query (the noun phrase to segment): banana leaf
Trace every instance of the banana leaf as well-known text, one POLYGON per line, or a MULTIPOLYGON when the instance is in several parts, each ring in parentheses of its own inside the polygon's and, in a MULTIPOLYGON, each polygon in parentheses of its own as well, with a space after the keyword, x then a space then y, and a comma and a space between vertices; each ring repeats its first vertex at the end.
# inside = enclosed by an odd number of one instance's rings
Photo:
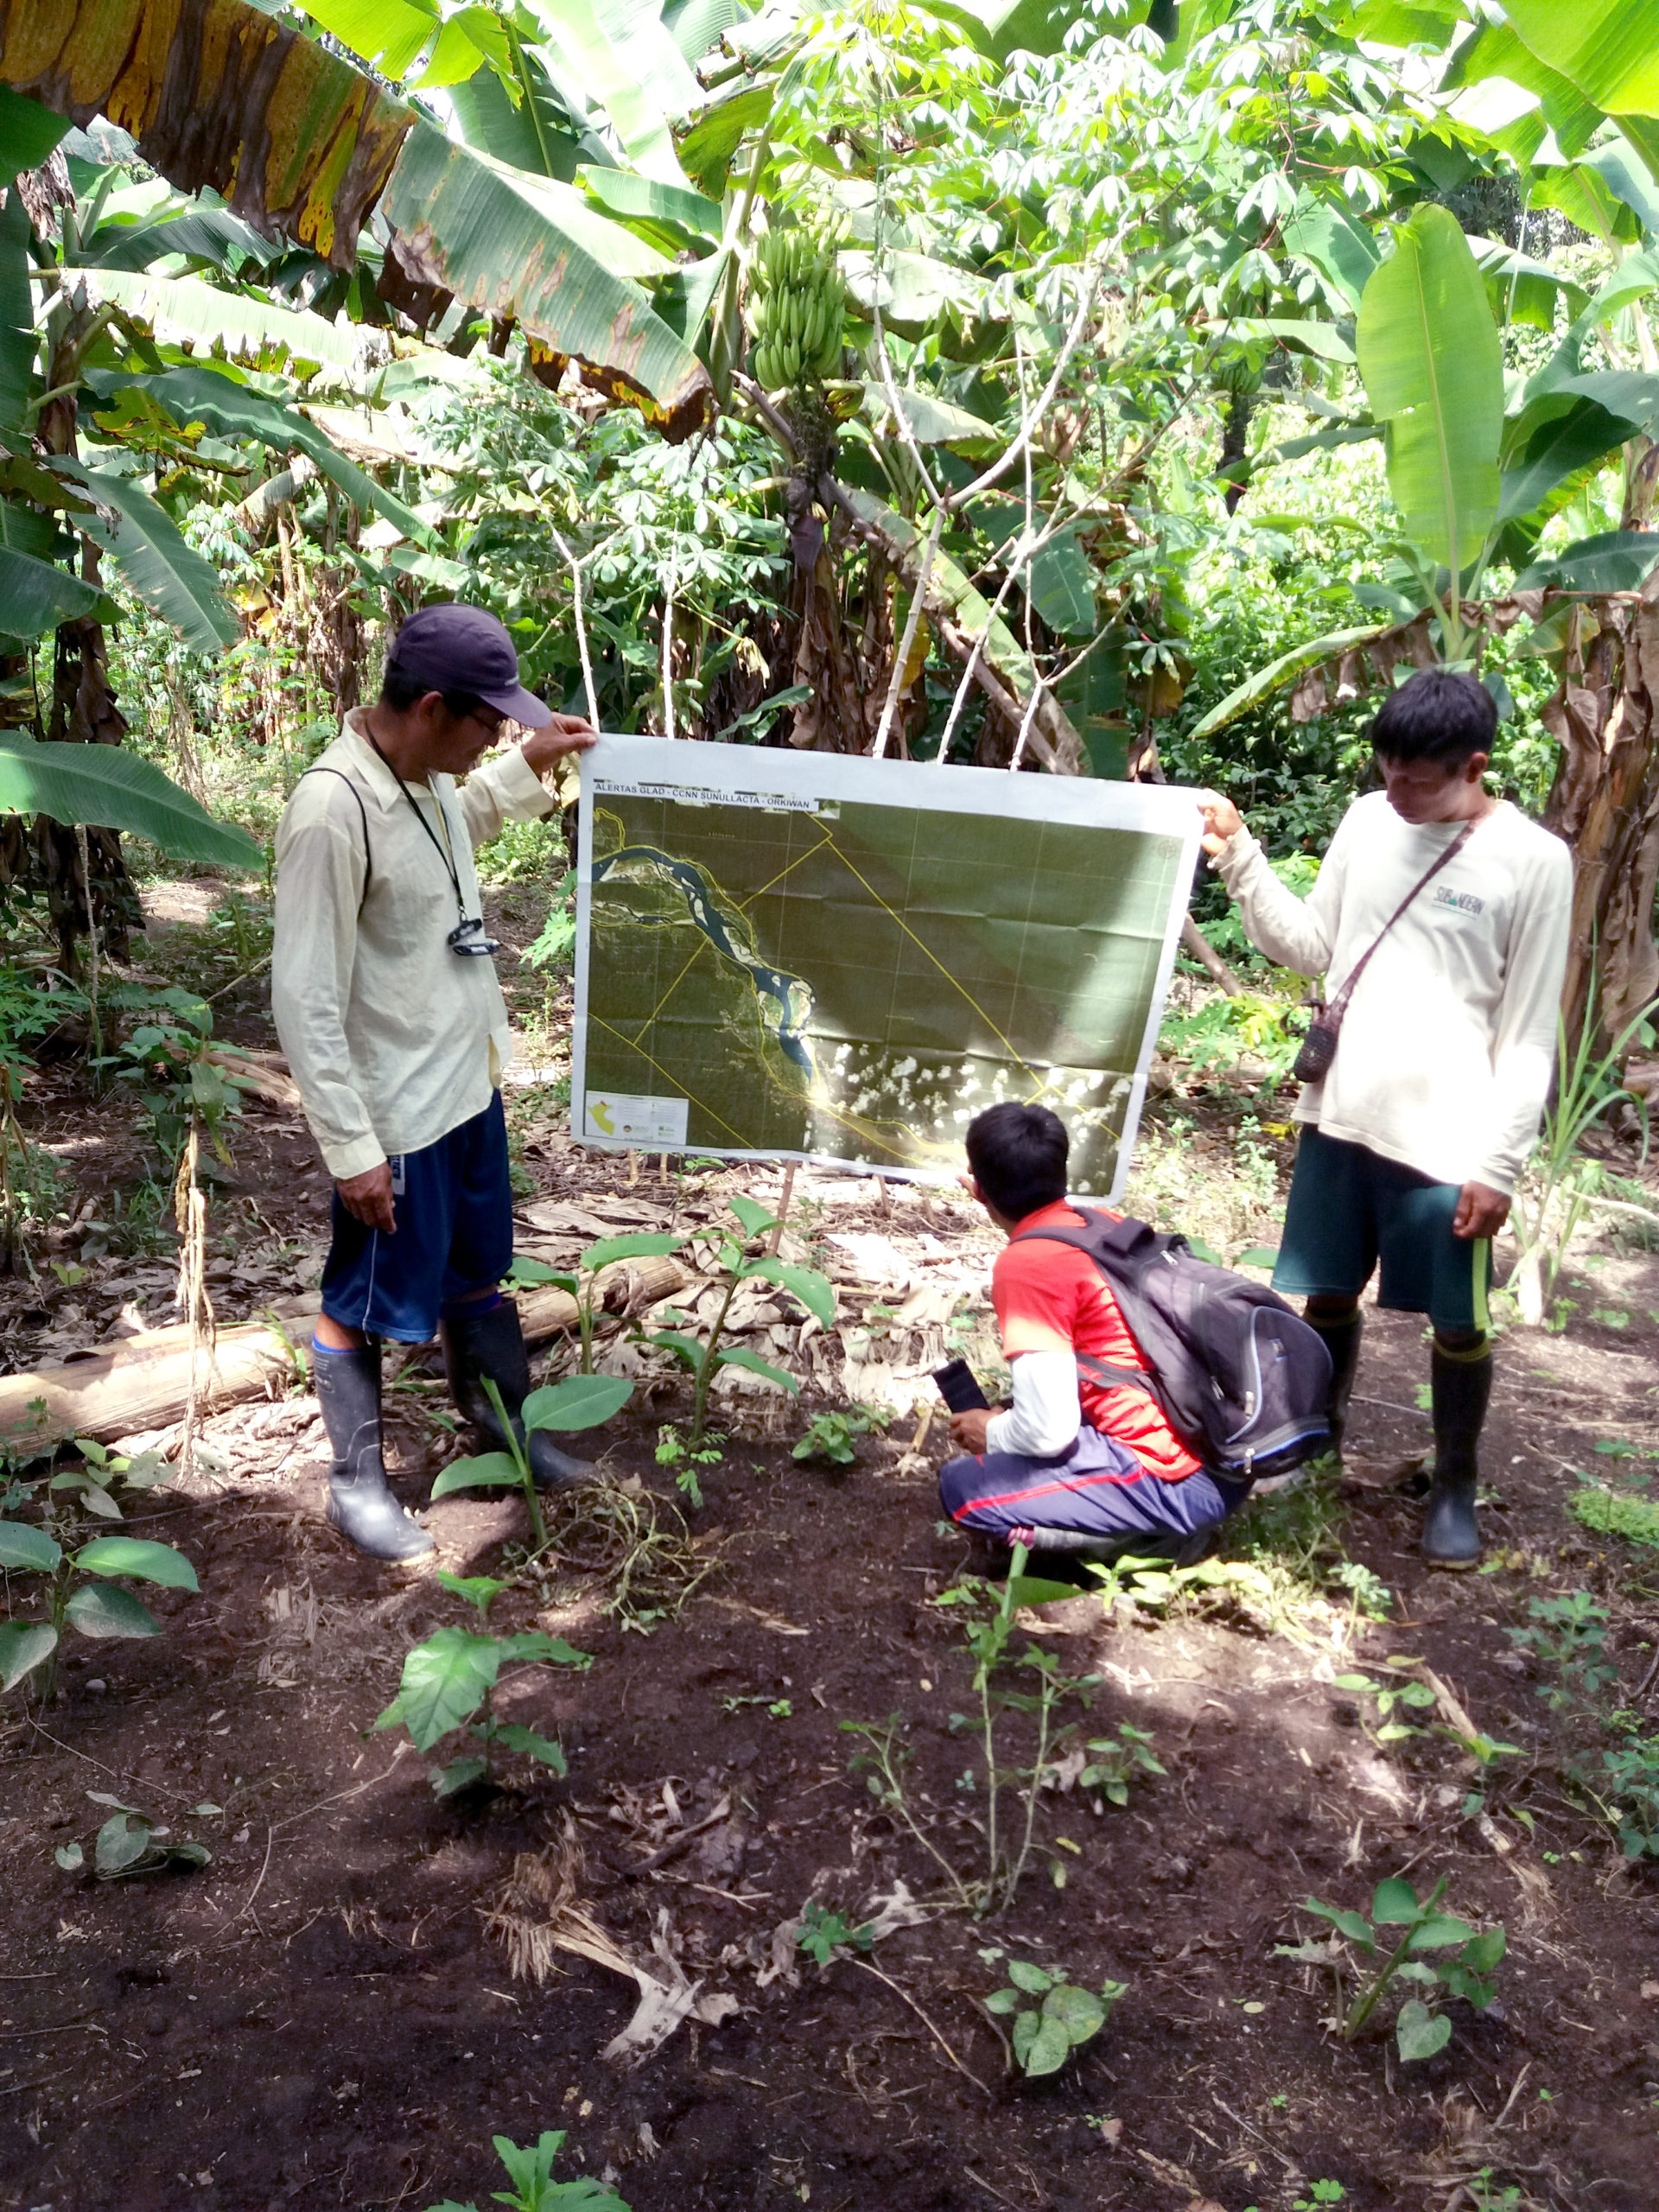
POLYGON ((513 73, 519 96, 516 105, 496 72, 487 66, 450 88, 450 99, 460 134, 467 144, 486 149, 500 160, 532 173, 572 182, 582 161, 604 159, 605 150, 591 131, 575 122, 539 60, 520 46, 515 47, 513 73))
POLYGON ((107 400, 129 387, 152 398, 181 429, 200 422, 223 437, 257 440, 277 454, 302 450, 359 508, 372 508, 395 524, 399 532, 434 552, 442 550, 433 531, 406 505, 342 454, 329 439, 299 410, 264 395, 211 367, 191 365, 143 374, 92 370, 86 379, 96 394, 107 400))
POLYGON ((1659 117, 1659 44, 1651 9, 1623 0, 1573 0, 1570 6, 1559 0, 1506 0, 1505 15, 1516 36, 1545 67, 1565 78, 1595 107, 1609 114, 1659 117))
POLYGON ((158 338, 181 340, 192 352, 222 346, 228 354, 285 348, 290 356, 350 372, 358 369, 364 352, 359 334, 317 314, 266 301, 249 292, 227 290, 194 276, 165 276, 152 272, 118 270, 106 265, 87 274, 87 291, 154 328, 158 338))
POLYGON ((649 237, 658 227, 669 242, 665 250, 674 252, 687 245, 696 250, 718 245, 723 234, 724 219, 721 203, 681 186, 670 185, 616 168, 587 164, 578 173, 579 181, 604 210, 649 237))
POLYGON ((39 167, 57 146, 68 127, 67 118, 54 113, 37 101, 12 91, 9 86, 0 86, 0 188, 7 188, 18 175, 39 167))
POLYGON ((1659 533, 1615 531, 1585 538, 1516 575, 1512 588, 1516 591, 1549 589, 1593 595, 1639 589, 1659 559, 1659 533))
POLYGON ((1459 573, 1478 557, 1497 517, 1500 493, 1498 454, 1503 423, 1503 353, 1478 265, 1455 219, 1443 207, 1424 204, 1395 232, 1395 251, 1368 280, 1355 333, 1359 364, 1374 416, 1386 425, 1389 479, 1408 534, 1433 563, 1459 573))
POLYGON ((237 616, 220 590, 213 566, 188 545, 171 518, 129 477, 87 471, 83 480, 99 504, 115 510, 119 519, 113 531, 97 517, 81 517, 79 526, 105 550, 130 591, 154 612, 173 625, 187 646, 200 652, 214 652, 236 642, 241 632, 237 616))
POLYGON ((1210 710, 1189 734, 1192 740, 1205 739, 1230 723, 1306 667, 1366 644, 1383 635, 1398 626, 1392 620, 1383 624, 1344 630, 1306 641, 1257 671, 1210 710))
MULTIPOLYGON (((1520 31, 1518 12, 1510 7, 1507 20, 1486 19, 1453 52, 1440 86, 1441 92, 1461 91, 1492 79, 1502 79, 1533 94, 1539 101, 1542 121, 1553 134, 1560 154, 1570 160, 1581 152, 1605 122, 1604 113, 1520 31)), ((1516 126, 1487 127, 1487 135, 1529 164, 1544 136, 1536 117, 1522 117, 1516 126)), ((1559 0, 1541 0, 1545 10, 1555 8, 1559 0)), ((1453 113, 1465 115, 1465 104, 1460 101, 1453 113)))
POLYGON ((304 11, 311 20, 391 80, 404 79, 439 29, 439 12, 435 5, 422 5, 420 0, 306 0, 304 11))
POLYGON ((0 209, 0 428, 17 429, 23 424, 39 346, 39 334, 33 326, 29 247, 30 224, 20 193, 8 190, 5 207, 0 209))
POLYGON ((91 613, 103 596, 96 588, 72 575, 67 569, 0 543, 0 636, 28 641, 56 627, 59 623, 91 613))
POLYGON ((650 44, 641 45, 639 10, 616 7, 603 11, 594 0, 558 0, 537 9, 547 48, 559 66, 559 73, 580 87, 583 99, 603 108, 631 163, 640 174, 684 188, 686 179, 675 149, 670 116, 688 114, 705 96, 672 41, 664 37, 655 5, 649 10, 650 44))
POLYGON ((1372 233, 1342 208, 1315 200, 1304 191, 1282 231, 1283 243, 1288 251, 1308 260, 1357 309, 1366 283, 1378 264, 1379 250, 1372 233))
POLYGON ((175 859, 245 871, 262 870, 265 859, 260 847, 241 829, 217 821, 152 764, 116 746, 74 743, 37 743, 15 730, 0 733, 0 813, 42 813, 66 825, 102 826, 144 837, 175 859))

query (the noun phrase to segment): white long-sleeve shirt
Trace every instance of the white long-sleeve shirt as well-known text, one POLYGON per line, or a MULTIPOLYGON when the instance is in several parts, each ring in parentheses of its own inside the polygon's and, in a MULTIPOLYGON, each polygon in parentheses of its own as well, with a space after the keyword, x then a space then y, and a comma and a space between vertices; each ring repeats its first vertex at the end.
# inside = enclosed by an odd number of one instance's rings
MULTIPOLYGON (((485 1109, 512 1051, 506 1009, 491 958, 459 957, 445 942, 457 918, 455 886, 391 772, 362 734, 363 709, 346 715, 340 735, 296 785, 277 830, 272 1005, 277 1033, 330 1175, 342 1180, 366 1172, 391 1155, 421 1150, 485 1109)), ((505 821, 538 819, 556 802, 517 747, 473 772, 461 785, 443 774, 409 789, 433 832, 449 850, 467 915, 481 912, 472 849, 498 835, 505 821)))
MULTIPOLYGON (((1444 1182, 1510 1192, 1535 1141, 1552 1073, 1570 924, 1572 866, 1566 845, 1501 801, 1386 936, 1357 984, 1326 1077, 1302 1089, 1294 1117, 1444 1182)), ((1215 860, 1252 943, 1281 965, 1308 977, 1328 974, 1331 998, 1414 884, 1463 825, 1406 823, 1380 791, 1356 800, 1339 823, 1309 898, 1300 899, 1278 880, 1255 838, 1241 828, 1215 860)))
POLYGON ((986 1428, 986 1450, 1046 1459, 1065 1452, 1077 1439, 1082 1421, 1076 1358, 1072 1352, 1033 1350, 1014 1354, 1010 1361, 1013 1402, 1010 1408, 993 1415, 986 1428))

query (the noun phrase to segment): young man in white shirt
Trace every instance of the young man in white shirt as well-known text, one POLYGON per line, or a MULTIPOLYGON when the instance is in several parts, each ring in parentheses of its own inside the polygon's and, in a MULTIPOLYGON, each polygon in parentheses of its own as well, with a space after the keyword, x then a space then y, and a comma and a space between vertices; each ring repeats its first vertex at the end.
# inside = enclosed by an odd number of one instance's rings
MULTIPOLYGON (((594 742, 586 722, 555 714, 519 684, 516 652, 504 626, 482 608, 443 604, 411 616, 391 643, 380 701, 347 714, 340 734, 301 779, 279 824, 272 997, 276 1029, 335 1189, 332 1240, 313 1344, 313 1376, 334 1455, 327 1516, 353 1545, 376 1559, 404 1561, 431 1552, 432 1540, 389 1491, 381 1453, 380 1339, 423 1344, 439 1334, 455 1404, 492 1447, 505 1442, 483 1383, 493 1380, 515 1428, 530 1377, 516 1307, 499 1293, 512 1253, 512 1192, 499 1080, 511 1049, 506 1013, 483 924, 472 849, 512 819, 537 819, 556 803, 540 779, 562 757, 594 742), (476 765, 509 719, 533 733, 487 767, 476 765)), ((588 1471, 533 1432, 529 1452, 538 1482, 551 1487, 588 1471)))
POLYGON ((1552 1075, 1570 918, 1573 869, 1566 846, 1484 788, 1497 716, 1491 696, 1473 676, 1436 668, 1413 675, 1383 705, 1370 734, 1384 789, 1355 801, 1338 826, 1306 901, 1285 889, 1230 800, 1203 793, 1204 845, 1236 900, 1248 936, 1269 957, 1301 976, 1329 976, 1332 1003, 1363 960, 1327 1073, 1303 1088, 1294 1115, 1302 1128, 1274 1287, 1307 1298, 1306 1313, 1332 1353, 1332 1428, 1339 1441, 1360 1348, 1359 1296, 1380 1261, 1379 1305, 1430 1317, 1435 1458, 1421 1548, 1434 1567, 1472 1568, 1481 1554, 1476 1521, 1477 1448, 1493 1372, 1487 1311, 1491 1243, 1507 1217, 1514 1183, 1535 1143, 1552 1075), (1422 879, 1454 842, 1459 849, 1426 883, 1422 879))

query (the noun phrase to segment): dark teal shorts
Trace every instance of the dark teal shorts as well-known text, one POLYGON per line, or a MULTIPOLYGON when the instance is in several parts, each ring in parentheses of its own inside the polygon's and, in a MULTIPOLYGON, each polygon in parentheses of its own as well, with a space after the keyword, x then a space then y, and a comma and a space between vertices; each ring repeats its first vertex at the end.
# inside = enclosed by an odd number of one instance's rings
POLYGON ((1492 1254, 1490 1239, 1460 1239, 1452 1230, 1461 1186, 1437 1181, 1355 1143, 1332 1138, 1306 1124, 1300 1134, 1273 1288, 1285 1295, 1358 1296, 1380 1263, 1378 1305, 1383 1308, 1427 1313, 1437 1331, 1486 1332, 1492 1254))

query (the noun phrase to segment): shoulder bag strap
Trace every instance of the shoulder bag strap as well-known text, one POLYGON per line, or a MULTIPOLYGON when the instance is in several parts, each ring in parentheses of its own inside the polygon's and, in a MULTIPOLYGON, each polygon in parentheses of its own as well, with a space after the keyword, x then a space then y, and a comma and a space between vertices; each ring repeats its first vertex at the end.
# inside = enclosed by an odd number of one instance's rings
POLYGON ((372 861, 365 807, 361 792, 353 779, 343 771, 326 766, 315 766, 302 772, 302 781, 306 774, 324 773, 335 777, 346 785, 357 802, 362 823, 364 836, 365 880, 358 911, 360 917, 372 879, 372 861))
POLYGON ((1471 821, 1427 869, 1401 902, 1346 977, 1344 982, 1318 1019, 1330 1030, 1338 1030, 1359 979, 1382 941, 1433 878, 1452 861, 1467 843, 1477 824, 1471 821))

